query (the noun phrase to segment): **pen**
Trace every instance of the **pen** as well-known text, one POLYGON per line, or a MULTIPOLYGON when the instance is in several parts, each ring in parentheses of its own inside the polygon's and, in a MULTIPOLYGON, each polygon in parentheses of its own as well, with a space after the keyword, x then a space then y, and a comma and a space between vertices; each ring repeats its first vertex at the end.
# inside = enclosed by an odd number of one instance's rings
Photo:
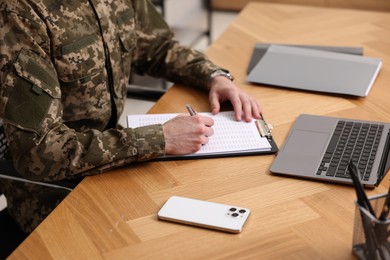
POLYGON ((186 107, 190 115, 193 116, 197 114, 196 112, 191 105, 192 104, 187 104, 186 107))
POLYGON ((376 217, 375 213, 368 199, 364 190, 363 186, 360 181, 359 170, 351 158, 348 165, 348 167, 350 172, 351 178, 355 187, 357 198, 358 204, 369 211, 374 217, 376 217))
MULTIPOLYGON (((366 239, 367 248, 368 254, 367 252, 368 259, 386 259, 386 255, 385 257, 382 246, 383 242, 377 240, 380 239, 380 234, 384 231, 380 229, 377 229, 369 219, 360 211, 362 222, 363 227, 366 239)), ((375 213, 365 192, 363 186, 360 181, 359 171, 355 163, 350 159, 348 166, 349 171, 355 187, 357 195, 357 200, 359 205, 370 212, 370 213, 375 219, 376 217, 375 213)), ((387 228, 385 231, 385 243, 387 243, 387 228)))

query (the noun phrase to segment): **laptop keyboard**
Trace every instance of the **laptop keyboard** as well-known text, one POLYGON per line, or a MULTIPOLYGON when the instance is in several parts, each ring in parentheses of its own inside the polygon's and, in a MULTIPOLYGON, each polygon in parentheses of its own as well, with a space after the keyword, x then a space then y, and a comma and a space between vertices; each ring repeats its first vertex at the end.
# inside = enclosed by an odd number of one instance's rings
POLYGON ((356 164, 359 170, 361 180, 368 180, 370 176, 372 168, 379 144, 380 138, 384 128, 384 125, 372 123, 365 123, 350 121, 346 121, 340 120, 336 127, 316 175, 322 175, 345 178, 350 178, 348 167, 349 160, 352 159, 356 164))

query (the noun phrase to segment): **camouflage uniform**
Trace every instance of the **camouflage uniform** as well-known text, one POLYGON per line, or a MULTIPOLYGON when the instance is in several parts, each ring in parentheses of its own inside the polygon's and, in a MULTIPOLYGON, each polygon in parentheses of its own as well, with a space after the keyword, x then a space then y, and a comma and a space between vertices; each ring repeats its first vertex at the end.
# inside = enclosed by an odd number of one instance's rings
MULTIPOLYGON (((0 24, 0 69, 1 86, 0 93, 0 117, 4 119, 5 132, 10 144, 11 158, 18 173, 23 177, 31 180, 49 182, 73 179, 100 173, 109 169, 133 162, 147 160, 163 155, 165 150, 165 143, 161 124, 131 129, 117 127, 117 121, 123 110, 131 68, 140 73, 165 78, 171 81, 207 89, 209 75, 219 68, 197 51, 182 46, 172 39, 172 33, 163 19, 148 0, 92 0, 88 1, 22 0, 0 0, 1 19, 0 24)), ((28 184, 2 180, 0 184, 6 195, 10 212, 25 231, 30 231, 66 196, 66 192, 28 184)))

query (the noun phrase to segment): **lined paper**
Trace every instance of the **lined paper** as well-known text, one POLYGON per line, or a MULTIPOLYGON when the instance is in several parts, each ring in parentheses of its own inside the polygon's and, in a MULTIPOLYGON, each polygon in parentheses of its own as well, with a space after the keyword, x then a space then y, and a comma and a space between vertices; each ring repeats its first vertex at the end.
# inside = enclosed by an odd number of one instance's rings
MULTIPOLYGON (((261 137, 255 123, 255 119, 250 122, 237 122, 234 118, 234 111, 228 111, 226 112, 221 112, 215 115, 206 112, 198 114, 213 118, 214 122, 213 128, 214 132, 213 136, 209 137, 209 142, 201 147, 201 149, 196 153, 182 156, 199 156, 249 153, 271 151, 271 146, 267 138, 261 137)), ((127 118, 128 127, 133 128, 148 125, 157 124, 161 124, 169 120, 178 115, 179 114, 145 114, 143 115, 128 115, 127 118)))

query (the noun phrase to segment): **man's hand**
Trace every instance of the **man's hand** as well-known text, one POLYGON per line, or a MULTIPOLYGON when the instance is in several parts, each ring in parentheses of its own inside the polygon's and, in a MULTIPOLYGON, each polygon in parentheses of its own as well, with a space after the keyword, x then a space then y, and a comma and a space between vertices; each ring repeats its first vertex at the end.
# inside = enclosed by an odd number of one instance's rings
POLYGON ((211 106, 213 114, 217 114, 220 110, 221 103, 226 101, 230 101, 234 109, 235 113, 235 117, 237 121, 241 121, 243 114, 245 121, 249 122, 253 118, 260 119, 262 110, 260 106, 253 97, 248 94, 242 90, 237 86, 230 80, 223 76, 219 76, 212 79, 209 95, 209 99, 211 106))
POLYGON ((214 132, 211 126, 214 124, 214 120, 211 118, 199 115, 190 116, 184 115, 180 115, 163 124, 163 131, 166 143, 165 150, 167 154, 177 155, 188 154, 196 152, 200 149, 202 145, 206 144, 208 142, 208 138, 214 134, 214 132))

